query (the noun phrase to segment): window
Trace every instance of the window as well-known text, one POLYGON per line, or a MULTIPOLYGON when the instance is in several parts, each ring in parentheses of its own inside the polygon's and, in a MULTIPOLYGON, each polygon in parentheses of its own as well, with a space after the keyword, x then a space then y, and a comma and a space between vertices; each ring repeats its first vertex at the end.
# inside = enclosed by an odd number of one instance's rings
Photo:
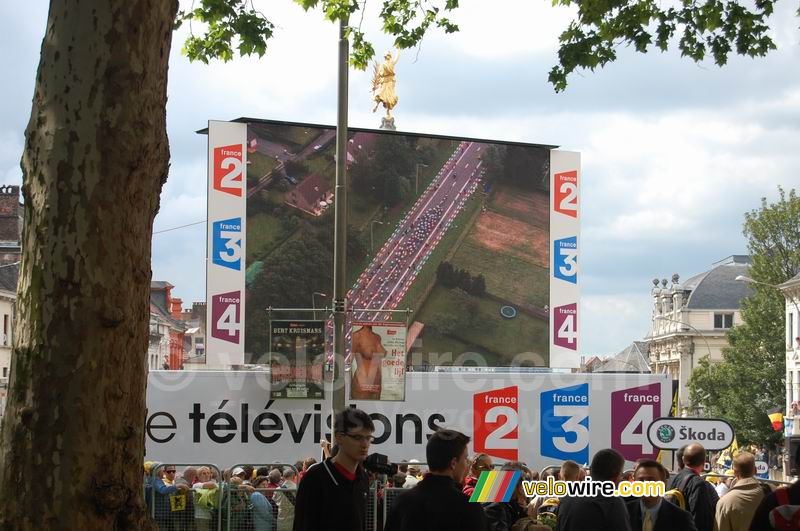
POLYGON ((715 313, 714 316, 714 329, 727 329, 733 327, 733 313, 715 313))
POLYGON ((3 378, 7 378, 8 373, 8 369, 7 367, 3 367, 3 372, 2 370, 3 378))

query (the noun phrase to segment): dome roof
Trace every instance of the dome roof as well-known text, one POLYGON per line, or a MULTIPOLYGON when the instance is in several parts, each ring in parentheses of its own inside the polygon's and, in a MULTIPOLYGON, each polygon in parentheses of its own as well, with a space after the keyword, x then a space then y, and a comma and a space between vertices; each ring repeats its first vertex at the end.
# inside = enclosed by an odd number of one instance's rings
POLYGON ((688 309, 727 310, 739 309, 741 300, 751 294, 749 283, 735 280, 738 275, 747 275, 751 263, 750 256, 734 255, 717 263, 708 271, 692 277, 685 282, 683 288, 691 292, 687 302, 688 309))

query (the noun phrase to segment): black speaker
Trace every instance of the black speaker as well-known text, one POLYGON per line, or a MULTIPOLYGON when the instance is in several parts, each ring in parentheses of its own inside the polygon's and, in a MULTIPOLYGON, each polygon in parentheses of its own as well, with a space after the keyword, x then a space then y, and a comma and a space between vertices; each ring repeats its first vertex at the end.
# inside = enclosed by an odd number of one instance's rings
POLYGON ((800 435, 793 435, 785 438, 785 446, 788 459, 788 473, 793 476, 800 476, 800 469, 797 468, 800 466, 800 435))

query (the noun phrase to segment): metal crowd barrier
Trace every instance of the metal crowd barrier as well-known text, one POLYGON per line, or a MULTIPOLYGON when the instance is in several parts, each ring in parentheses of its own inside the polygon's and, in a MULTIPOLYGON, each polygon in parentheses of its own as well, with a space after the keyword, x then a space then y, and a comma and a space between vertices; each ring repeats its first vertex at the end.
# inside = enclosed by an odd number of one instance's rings
POLYGON ((155 520, 160 529, 210 531, 221 528, 220 498, 222 498, 224 486, 221 482, 222 474, 217 466, 209 463, 179 463, 177 464, 159 464, 153 467, 145 483, 145 497, 151 517, 155 520), (219 486, 215 489, 207 489, 209 492, 199 493, 189 485, 185 490, 176 486, 182 483, 182 473, 188 467, 200 468, 207 467, 212 471, 212 479, 215 475, 219 486), (167 478, 168 482, 163 481, 163 471, 166 467, 175 468, 177 474, 172 478, 167 478), (181 467, 180 474, 177 467, 181 467))
MULTIPOLYGON (((762 483, 765 483, 769 485, 787 486, 794 484, 791 482, 763 478, 753 477, 762 483)), ((727 475, 715 473, 707 473, 700 476, 703 478, 714 477, 718 478, 729 479, 735 477, 727 475)))

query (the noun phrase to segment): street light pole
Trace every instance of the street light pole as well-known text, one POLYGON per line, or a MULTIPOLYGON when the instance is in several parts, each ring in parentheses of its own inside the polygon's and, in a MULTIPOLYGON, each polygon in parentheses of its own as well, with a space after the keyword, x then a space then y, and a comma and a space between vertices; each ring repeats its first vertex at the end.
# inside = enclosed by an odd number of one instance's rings
POLYGON ((312 299, 313 319, 316 320, 316 313, 315 296, 318 295, 322 297, 327 297, 327 293, 317 292, 313 292, 312 295, 312 299))
POLYGON ((416 166, 415 188, 415 196, 419 195, 418 194, 418 188, 419 170, 420 166, 428 168, 428 165, 420 163, 417 163, 416 166))
POLYGON ((334 203, 335 220, 334 229, 334 251, 333 298, 334 332, 333 373, 331 395, 332 416, 345 410, 344 366, 345 346, 346 302, 346 291, 347 206, 346 165, 348 111, 348 74, 349 44, 347 37, 348 16, 340 18, 338 57, 338 94, 336 140, 335 196, 334 203))
POLYGON ((374 251, 373 230, 374 224, 377 223, 382 225, 385 223, 380 221, 374 220, 372 220, 370 224, 370 253, 372 254, 374 251))
MULTIPOLYGON (((764 282, 753 279, 744 275, 740 275, 735 278, 736 281, 740 281, 748 283, 764 285, 772 288, 782 293, 783 295, 783 290, 779 286, 764 282)), ((785 298, 790 298, 795 308, 800 316, 800 307, 794 297, 787 297, 784 295, 785 298)), ((792 340, 792 338, 789 339, 792 340)))

